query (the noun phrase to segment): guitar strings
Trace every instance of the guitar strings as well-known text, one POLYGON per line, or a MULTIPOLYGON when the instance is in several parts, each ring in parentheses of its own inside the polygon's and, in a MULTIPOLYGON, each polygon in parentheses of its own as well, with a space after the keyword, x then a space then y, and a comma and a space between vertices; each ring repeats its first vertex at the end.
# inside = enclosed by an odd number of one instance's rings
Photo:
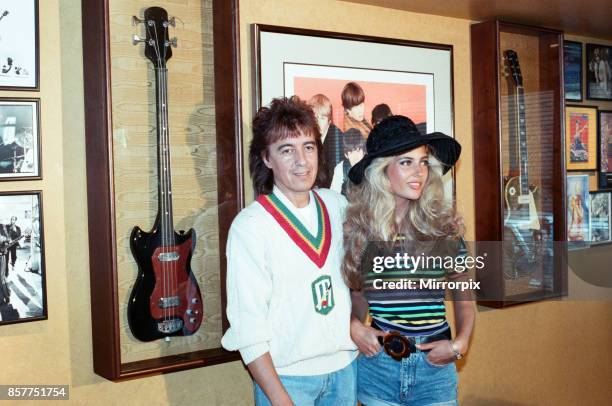
MULTIPOLYGON (((162 89, 163 103, 162 105, 165 110, 165 114, 162 115, 162 120, 166 120, 164 123, 164 131, 166 151, 165 155, 167 160, 166 173, 167 183, 166 196, 168 200, 167 205, 168 209, 168 232, 169 242, 173 242, 172 245, 174 250, 174 234, 173 219, 171 216, 173 212, 172 201, 172 180, 170 170, 171 166, 169 131, 167 117, 169 113, 167 100, 168 96, 167 91, 167 69, 165 66, 162 71, 163 84, 162 89)), ((177 279, 178 261, 170 261, 170 273, 169 277, 170 281, 170 290, 173 294, 178 293, 177 290, 178 280, 177 279)), ((167 27, 163 32, 163 56, 162 60, 166 62, 167 53, 169 45, 167 35, 167 27)))
MULTIPOLYGON (((164 218, 166 211, 166 198, 165 194, 166 186, 166 179, 164 168, 165 163, 163 125, 163 114, 158 114, 157 121, 158 127, 158 131, 161 131, 161 136, 158 142, 159 151, 158 156, 159 187, 162 197, 160 200, 161 206, 159 209, 161 217, 161 235, 162 245, 161 253, 164 254, 168 245, 167 226, 164 218)), ((157 28, 154 24, 151 31, 151 26, 147 23, 147 28, 150 37, 156 37, 153 46, 158 65, 155 69, 157 85, 156 91, 158 103, 162 109, 162 87, 163 86, 161 74, 161 56, 158 44, 157 28)), ((161 261, 162 283, 162 298, 167 298, 167 267, 165 261, 161 261)), ((169 313, 167 307, 162 299, 160 302, 162 305, 163 323, 167 322, 169 313)))

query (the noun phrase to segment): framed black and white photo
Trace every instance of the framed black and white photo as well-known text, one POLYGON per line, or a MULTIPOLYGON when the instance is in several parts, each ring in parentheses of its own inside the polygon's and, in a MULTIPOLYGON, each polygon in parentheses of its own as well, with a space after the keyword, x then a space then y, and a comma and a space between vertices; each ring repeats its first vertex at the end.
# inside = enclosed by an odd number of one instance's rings
POLYGON ((611 230, 612 226, 611 207, 611 198, 612 194, 609 192, 591 192, 590 197, 590 240, 591 244, 599 244, 611 242, 611 230))
POLYGON ((10 99, 0 98, 0 180, 26 180, 41 179, 41 159, 40 152, 41 148, 40 135, 40 99, 10 99))
POLYGON ((582 43, 571 41, 564 41, 564 45, 563 49, 564 53, 564 85, 565 99, 569 101, 582 101, 582 43))
POLYGON ((612 100, 612 46, 593 44, 586 43, 586 50, 585 68, 587 75, 587 98, 594 100, 612 100))
MULTIPOLYGON (((331 166, 326 168, 331 188, 342 192, 345 179, 336 180, 336 175, 343 173, 337 169, 345 163, 352 165, 347 152, 343 144, 345 140, 360 134, 365 143, 371 129, 380 119, 392 114, 399 114, 411 118, 422 133, 438 131, 453 136, 453 48, 449 45, 415 42, 405 40, 254 24, 252 28, 255 43, 254 78, 255 110, 270 103, 273 98, 296 96, 311 104, 317 116, 325 115, 325 122, 320 122, 324 152, 331 166), (361 102, 352 106, 346 106, 344 92, 356 94, 361 102), (327 148, 332 146, 341 151, 330 152, 327 148), (341 142, 325 140, 332 137, 341 142)), ((445 190, 448 197, 454 196, 453 171, 444 176, 445 190)), ((356 150, 365 150, 364 145, 359 145, 356 150)))
POLYGON ((0 325, 46 319, 47 315, 46 290, 46 273, 44 257, 42 202, 42 191, 27 191, 25 192, 0 192, 0 325))
POLYGON ((0 90, 39 90, 39 45, 38 0, 1 0, 0 5, 0 90))

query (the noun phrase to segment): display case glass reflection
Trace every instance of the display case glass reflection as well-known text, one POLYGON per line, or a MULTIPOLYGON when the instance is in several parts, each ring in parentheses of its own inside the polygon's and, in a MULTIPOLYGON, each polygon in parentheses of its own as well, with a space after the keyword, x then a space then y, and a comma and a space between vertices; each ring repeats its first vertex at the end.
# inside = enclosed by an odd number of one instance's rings
POLYGON ((552 172, 554 130, 553 126, 555 89, 545 87, 540 78, 542 74, 539 59, 539 37, 519 33, 501 32, 500 39, 505 74, 500 81, 502 124, 501 128, 502 170, 504 177, 504 215, 503 240, 506 244, 503 269, 507 295, 527 293, 537 290, 552 290, 552 243, 554 239, 552 206, 553 198, 552 172))

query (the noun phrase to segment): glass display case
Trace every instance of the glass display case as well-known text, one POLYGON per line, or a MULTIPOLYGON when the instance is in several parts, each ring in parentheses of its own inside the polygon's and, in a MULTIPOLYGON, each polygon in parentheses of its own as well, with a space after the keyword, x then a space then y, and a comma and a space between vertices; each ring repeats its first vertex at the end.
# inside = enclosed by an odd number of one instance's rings
POLYGON ((217 0, 187 2, 160 1, 154 8, 145 0, 83 2, 85 101, 93 357, 95 372, 112 381, 203 366, 239 359, 239 353, 225 351, 221 346, 221 338, 228 324, 225 314, 225 245, 230 224, 244 203, 243 197, 237 35, 237 1, 217 0))
POLYGON ((566 291, 565 204, 563 122, 563 36, 559 31, 495 21, 471 25, 472 66, 476 235, 478 253, 487 257, 487 266, 477 274, 480 281, 479 304, 495 307, 500 307, 563 295, 566 291))

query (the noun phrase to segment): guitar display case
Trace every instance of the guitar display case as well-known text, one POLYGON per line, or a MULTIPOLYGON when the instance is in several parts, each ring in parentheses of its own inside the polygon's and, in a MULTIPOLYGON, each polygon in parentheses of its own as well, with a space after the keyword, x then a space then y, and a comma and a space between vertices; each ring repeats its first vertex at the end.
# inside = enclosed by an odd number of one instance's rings
POLYGON ((472 72, 474 171, 475 175, 475 231, 477 255, 484 255, 487 259, 485 267, 476 273, 481 287, 478 293, 478 304, 496 308, 567 295, 567 258, 566 239, 565 166, 563 128, 563 34, 559 31, 504 22, 496 20, 471 25, 471 60, 472 72))
POLYGON ((148 0, 83 1, 82 11, 84 76, 92 342, 94 372, 107 379, 117 381, 201 367, 238 360, 240 354, 222 349, 221 337, 229 325, 226 315, 225 246, 231 222, 244 204, 239 67, 239 41, 238 0, 206 0, 191 2, 159 1, 153 8, 148 0))

